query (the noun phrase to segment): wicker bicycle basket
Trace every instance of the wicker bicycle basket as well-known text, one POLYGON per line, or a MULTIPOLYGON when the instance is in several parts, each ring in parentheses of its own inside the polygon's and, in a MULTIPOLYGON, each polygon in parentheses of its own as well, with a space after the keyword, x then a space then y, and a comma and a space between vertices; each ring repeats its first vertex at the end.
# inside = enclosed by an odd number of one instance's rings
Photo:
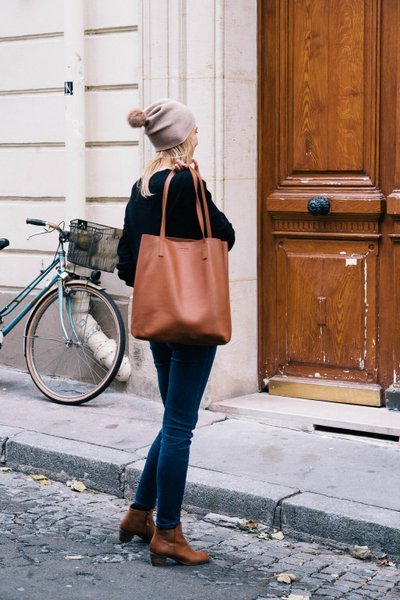
POLYGON ((118 261, 117 250, 118 245, 123 230, 79 219, 75 219, 70 222, 69 244, 67 258, 71 263, 95 270, 99 270, 107 272, 113 272, 118 261))

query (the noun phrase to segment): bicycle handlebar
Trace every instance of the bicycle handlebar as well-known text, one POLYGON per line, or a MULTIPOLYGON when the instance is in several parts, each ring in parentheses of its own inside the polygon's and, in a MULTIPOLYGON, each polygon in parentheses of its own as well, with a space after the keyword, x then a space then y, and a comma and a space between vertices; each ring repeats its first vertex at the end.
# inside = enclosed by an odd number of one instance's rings
POLYGON ((46 226, 47 224, 47 222, 43 220, 37 219, 27 218, 26 221, 27 224, 31 224, 37 226, 46 226))
POLYGON ((30 224, 36 226, 49 227, 53 229, 58 230, 61 234, 65 233, 61 227, 57 224, 56 224, 39 219, 31 218, 27 218, 25 223, 30 224))

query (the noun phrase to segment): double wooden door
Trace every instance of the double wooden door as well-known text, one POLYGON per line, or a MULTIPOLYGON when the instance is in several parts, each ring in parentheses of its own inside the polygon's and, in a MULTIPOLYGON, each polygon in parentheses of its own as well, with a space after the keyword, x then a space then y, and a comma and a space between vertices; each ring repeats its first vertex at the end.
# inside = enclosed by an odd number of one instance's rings
POLYGON ((400 2, 396 0, 259 0, 259 247, 260 383, 268 381, 271 393, 378 405, 384 397, 384 390, 398 379, 400 371, 400 2))

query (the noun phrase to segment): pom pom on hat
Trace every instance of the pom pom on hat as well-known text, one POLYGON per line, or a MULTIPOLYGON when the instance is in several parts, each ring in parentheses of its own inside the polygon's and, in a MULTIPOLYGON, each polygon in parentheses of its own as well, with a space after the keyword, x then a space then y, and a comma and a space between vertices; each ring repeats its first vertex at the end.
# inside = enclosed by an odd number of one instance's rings
POLYGON ((131 127, 136 128, 142 127, 146 125, 147 117, 144 111, 138 108, 135 108, 129 112, 127 119, 128 119, 128 122, 131 127))
POLYGON ((145 127, 145 132, 154 147, 157 151, 163 151, 174 147, 185 141, 194 127, 196 122, 193 112, 185 105, 180 102, 167 98, 163 98, 153 103, 143 110, 137 108, 132 110, 128 115, 128 121, 131 127, 145 127))

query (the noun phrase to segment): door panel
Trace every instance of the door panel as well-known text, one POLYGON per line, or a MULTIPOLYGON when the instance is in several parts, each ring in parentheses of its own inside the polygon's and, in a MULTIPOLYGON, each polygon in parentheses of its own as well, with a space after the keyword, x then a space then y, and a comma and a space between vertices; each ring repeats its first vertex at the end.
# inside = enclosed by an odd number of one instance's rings
POLYGON ((367 284, 375 285, 367 270, 367 256, 351 254, 347 259, 337 250, 338 254, 332 254, 331 259, 324 259, 324 273, 329 275, 324 278, 324 292, 327 304, 325 325, 323 329, 324 343, 324 362, 330 366, 364 370, 366 358, 366 341, 365 334, 368 329, 364 325, 368 317, 366 300, 367 284))
POLYGON ((378 98, 378 75, 376 64, 380 25, 378 0, 283 0, 275 3, 267 0, 267 4, 274 5, 279 33, 278 51, 279 55, 278 89, 279 99, 280 135, 283 143, 279 150, 281 183, 297 185, 301 188, 321 182, 329 185, 350 184, 369 187, 375 181, 377 148, 375 139, 378 98), (311 179, 304 182, 304 175, 311 179))
POLYGON ((332 382, 374 386, 375 396, 378 383, 383 387, 391 384, 395 355, 390 317, 395 318, 382 287, 392 296, 397 294, 392 282, 394 278, 393 246, 400 248, 400 216, 399 169, 400 95, 399 42, 395 41, 396 57, 390 52, 390 39, 400 39, 400 2, 389 0, 265 0, 259 3, 259 123, 260 295, 259 302, 260 385, 274 376, 332 382), (314 213, 315 197, 322 197, 328 206, 328 213, 314 213), (394 216, 385 215, 387 193, 389 210, 394 216))
POLYGON ((298 376, 312 375, 332 379, 357 380, 361 382, 372 382, 376 381, 375 362, 376 319, 374 307, 376 303, 376 257, 374 244, 359 242, 289 239, 277 241, 277 256, 278 288, 277 309, 279 359, 278 374, 298 376))
POLYGON ((279 355, 280 371, 284 372, 285 368, 291 364, 313 362, 318 362, 322 354, 322 348, 318 325, 314 313, 314 303, 320 292, 322 272, 320 263, 299 250, 287 248, 283 240, 278 242, 278 271, 280 280, 278 284, 278 325, 279 355), (303 332, 302 336, 297 335, 300 326, 303 332))
POLYGON ((336 171, 349 170, 360 171, 363 166, 363 117, 364 91, 363 86, 365 19, 364 0, 339 1, 335 0, 296 0, 288 4, 289 20, 293 25, 289 29, 289 46, 288 67, 293 67, 293 160, 292 169, 296 171, 336 171))

